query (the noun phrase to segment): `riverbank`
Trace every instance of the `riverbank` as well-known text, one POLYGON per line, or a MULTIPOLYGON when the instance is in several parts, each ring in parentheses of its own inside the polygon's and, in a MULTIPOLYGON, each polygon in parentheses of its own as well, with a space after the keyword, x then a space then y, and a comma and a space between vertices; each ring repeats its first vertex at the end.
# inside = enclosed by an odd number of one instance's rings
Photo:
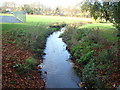
MULTIPOLYGON (((19 35, 22 34, 18 31, 19 32, 15 37, 12 33, 15 31, 3 34, 2 47, 3 48, 2 55, 2 87, 3 89, 16 88, 37 88, 41 89, 45 87, 45 82, 40 78, 41 74, 41 72, 37 70, 40 69, 37 65, 41 63, 42 63, 42 59, 43 51, 45 47, 45 44, 47 36, 47 35, 51 34, 46 33, 46 36, 43 37, 46 38, 42 40, 44 40, 44 43, 40 43, 36 41, 35 43, 31 42, 31 44, 25 41, 22 42, 23 38, 20 38, 19 35), (38 46, 36 45, 32 48, 32 44, 38 44, 38 46), (37 51, 39 49, 42 51, 37 51), (39 45, 42 47, 38 47, 39 45), (35 51, 34 49, 35 47, 36 49, 35 51), (29 46, 26 46, 27 45, 29 46)), ((26 36, 26 35, 24 32, 23 34, 26 36)), ((25 38, 25 39, 29 39, 27 38, 25 38)), ((28 33, 27 35, 29 35, 28 33)), ((30 36, 29 38, 30 39, 30 36)))
MULTIPOLYGON (((31 58, 29 57, 33 56, 32 52, 28 50, 24 50, 26 49, 22 46, 20 48, 20 46, 18 47, 16 43, 11 43, 15 41, 11 38, 9 37, 5 37, 3 34, 4 41, 3 39, 3 42, 2 61, 3 59, 2 64, 2 87, 3 89, 18 88, 25 88, 23 89, 28 88, 42 88, 40 89, 44 88, 45 84, 43 80, 41 79, 40 78, 40 72, 38 72, 37 68, 36 70, 37 66, 34 66, 34 69, 31 69, 31 67, 29 67, 25 69, 25 68, 21 70, 20 69, 21 67, 25 65, 29 65, 30 64, 26 62, 26 59, 31 58)), ((42 63, 40 62, 36 62, 36 64, 38 63, 42 63)))
POLYGON ((9 23, 11 24, 4 24, 2 25, 2 29, 3 33, 2 34, 2 67, 2 87, 3 89, 16 88, 26 89, 27 88, 37 88, 41 89, 45 88, 45 83, 41 77, 41 73, 43 73, 39 71, 40 67, 37 66, 42 63, 42 56, 44 55, 44 51, 43 53, 45 46, 47 37, 52 33, 58 29, 54 28, 50 28, 49 29, 48 24, 34 23, 33 24, 29 26, 28 24, 13 24, 9 23))
POLYGON ((93 88, 117 88, 120 84, 119 77, 120 79, 119 70, 119 64, 120 66, 119 60, 120 56, 119 51, 119 44, 118 46, 119 40, 117 36, 116 37, 117 32, 114 27, 111 26, 106 24, 102 25, 103 24, 91 24, 89 25, 79 26, 69 25, 67 29, 63 35, 62 36, 63 40, 68 46, 67 48, 72 56, 72 60, 75 64, 74 68, 75 68, 82 81, 83 83, 84 81, 84 86, 82 87, 93 88), (89 27, 86 26, 91 26, 89 27), (103 27, 108 27, 106 28, 103 27))
MULTIPOLYGON (((42 57, 44 55, 44 51, 43 53, 45 46, 47 37, 52 33, 58 30, 65 25, 63 25, 63 24, 58 27, 48 27, 48 25, 42 25, 40 24, 36 26, 30 26, 32 27, 25 26, 21 28, 15 28, 11 30, 6 30, 3 32, 2 39, 3 44, 2 47, 3 48, 2 55, 3 58, 1 59, 3 60, 2 65, 2 74, 3 74, 2 78, 2 82, 3 86, 2 87, 3 89, 12 88, 37 88, 41 89, 45 88, 45 82, 42 80, 45 79, 41 77, 41 74, 42 72, 38 70, 42 68, 37 66, 43 62, 42 57)), ((4 24, 3 26, 3 30, 6 28, 4 24)), ((18 26, 13 26, 16 27, 18 26)), ((14 25, 13 23, 12 25, 14 25)), ((53 26, 55 26, 54 24, 53 26)), ((9 24, 8 25, 9 27, 9 24)), ((19 24, 18 25, 19 27, 19 24)))

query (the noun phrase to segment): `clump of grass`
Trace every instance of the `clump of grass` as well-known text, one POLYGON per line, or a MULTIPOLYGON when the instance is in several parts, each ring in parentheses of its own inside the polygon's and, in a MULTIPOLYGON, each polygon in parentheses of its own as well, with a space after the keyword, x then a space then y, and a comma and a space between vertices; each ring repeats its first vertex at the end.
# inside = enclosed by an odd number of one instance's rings
POLYGON ((30 57, 26 59, 25 62, 30 65, 34 65, 37 64, 37 60, 32 57, 30 57))
POLYGON ((25 60, 25 64, 20 65, 20 66, 17 70, 18 73, 21 74, 27 73, 33 70, 35 67, 37 63, 37 60, 32 57, 30 57, 25 60))

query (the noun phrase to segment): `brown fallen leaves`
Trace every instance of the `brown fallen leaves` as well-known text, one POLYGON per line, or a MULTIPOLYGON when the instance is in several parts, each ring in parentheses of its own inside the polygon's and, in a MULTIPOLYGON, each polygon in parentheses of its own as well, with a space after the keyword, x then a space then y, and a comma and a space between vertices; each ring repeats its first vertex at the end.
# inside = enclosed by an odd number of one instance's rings
POLYGON ((45 85, 43 84, 45 84, 43 80, 41 79, 40 78, 40 72, 39 74, 37 69, 32 70, 31 72, 22 74, 23 75, 18 74, 14 68, 11 67, 14 66, 16 64, 21 64, 21 65, 25 63, 25 61, 28 57, 32 56, 32 54, 29 50, 25 50, 24 47, 19 47, 14 43, 11 42, 15 41, 6 35, 5 36, 3 35, 2 54, 2 86, 3 90, 5 88, 44 88, 45 85))
MULTIPOLYGON (((113 55, 118 58, 114 59, 116 58, 114 58, 109 61, 112 63, 112 66, 107 69, 107 68, 103 70, 104 69, 98 70, 96 71, 100 74, 98 75, 101 76, 101 80, 104 82, 105 80, 105 85, 108 84, 110 88, 117 88, 120 84, 120 60, 119 62, 120 58, 120 55, 119 50, 120 50, 118 47, 116 52, 117 53, 113 55), (107 81, 104 79, 107 75, 107 81), (112 74, 108 74, 107 72, 108 71, 112 74), (114 67, 114 72, 113 70, 114 67), (110 71, 111 70, 113 71, 110 71)), ((112 49, 112 46, 108 46, 106 47, 102 48, 104 49, 96 50, 96 55, 97 53, 97 52, 108 49, 112 49)))

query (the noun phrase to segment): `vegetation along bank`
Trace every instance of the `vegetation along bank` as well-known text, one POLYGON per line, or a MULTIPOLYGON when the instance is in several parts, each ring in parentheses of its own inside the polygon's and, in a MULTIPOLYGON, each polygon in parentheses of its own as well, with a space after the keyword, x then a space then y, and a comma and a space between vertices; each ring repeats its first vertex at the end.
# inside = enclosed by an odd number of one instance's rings
POLYGON ((120 82, 119 78, 120 78, 119 72, 120 68, 119 69, 120 61, 119 63, 120 53, 119 54, 120 47, 119 42, 119 37, 117 37, 117 33, 118 33, 117 29, 110 24, 100 23, 96 23, 98 24, 89 24, 78 26, 73 25, 69 25, 68 24, 67 29, 63 35, 61 35, 63 39, 64 42, 68 45, 67 48, 70 52, 72 56, 72 60, 75 64, 74 63, 74 68, 75 68, 82 81, 83 82, 85 83, 83 87, 94 88, 116 88, 119 86, 120 82))

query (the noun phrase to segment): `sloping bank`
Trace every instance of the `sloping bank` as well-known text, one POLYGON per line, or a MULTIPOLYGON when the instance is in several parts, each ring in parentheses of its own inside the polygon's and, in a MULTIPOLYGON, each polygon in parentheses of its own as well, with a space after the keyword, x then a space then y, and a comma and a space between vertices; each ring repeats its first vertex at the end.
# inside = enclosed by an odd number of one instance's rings
MULTIPOLYGON (((111 29, 110 26, 107 30, 107 33, 102 24, 102 29, 98 26, 99 27, 89 28, 79 28, 75 26, 69 25, 63 35, 60 36, 62 37, 64 42, 68 45, 67 49, 68 49, 72 56, 72 60, 75 64, 74 68, 75 68, 82 81, 81 86, 81 87, 94 88, 116 88, 120 85, 120 81, 119 79, 120 77, 119 72, 120 68, 119 67, 120 63, 119 60, 120 56, 119 51, 120 48, 118 44, 119 40, 117 36, 116 38, 116 30, 112 27, 111 29)), ((91 25, 92 27, 92 24, 91 25)))
POLYGON ((41 68, 39 67, 37 66, 42 62, 42 58, 41 58, 44 53, 43 52, 45 47, 46 39, 49 35, 60 28, 61 27, 58 27, 50 28, 45 25, 40 25, 42 24, 35 26, 37 25, 28 26, 30 25, 26 26, 21 24, 3 24, 2 27, 3 32, 2 39, 3 43, 2 48, 3 48, 2 53, 2 87, 3 89, 16 88, 40 88, 44 88, 45 84, 43 80, 40 77, 41 72, 37 70, 41 68))

